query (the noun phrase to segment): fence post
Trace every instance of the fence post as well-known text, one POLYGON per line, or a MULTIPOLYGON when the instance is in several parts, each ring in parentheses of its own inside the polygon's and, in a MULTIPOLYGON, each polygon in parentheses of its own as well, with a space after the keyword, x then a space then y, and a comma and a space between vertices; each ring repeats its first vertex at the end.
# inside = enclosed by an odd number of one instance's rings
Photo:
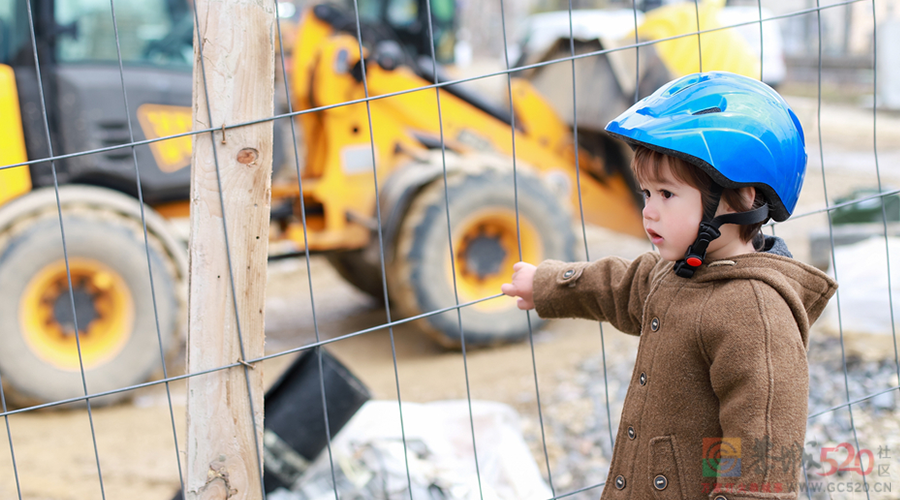
MULTIPOLYGON (((261 356, 264 352, 264 313, 273 141, 272 122, 225 130, 224 126, 273 116, 274 97, 274 2, 262 0, 196 0, 198 22, 194 37, 193 119, 194 129, 223 128, 219 132, 194 135, 191 177, 191 216, 189 315, 187 363, 189 374, 261 356)), ((185 499, 259 499, 262 495, 261 475, 263 416, 263 390, 261 366, 250 368, 243 365, 188 379, 185 499)))

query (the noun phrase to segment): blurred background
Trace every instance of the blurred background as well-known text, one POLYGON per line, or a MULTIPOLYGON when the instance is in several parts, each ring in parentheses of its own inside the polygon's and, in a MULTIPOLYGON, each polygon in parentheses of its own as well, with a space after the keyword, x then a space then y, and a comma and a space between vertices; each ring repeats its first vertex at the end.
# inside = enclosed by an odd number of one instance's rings
MULTIPOLYGON (((639 207, 627 169, 630 153, 601 133, 607 121, 672 77, 702 69, 727 69, 760 78, 784 95, 804 126, 810 165, 794 218, 764 230, 784 238, 795 257, 836 276, 842 288, 811 333, 809 426, 804 461, 810 481, 862 482, 851 470, 822 479, 820 452, 844 442, 871 453, 877 466, 868 480, 893 485, 893 492, 872 492, 871 498, 900 498, 900 431, 896 417, 899 368, 893 311, 900 211, 900 2, 889 0, 817 3, 811 0, 662 2, 572 1, 571 32, 568 1, 431 0, 432 32, 420 1, 414 0, 358 1, 367 71, 366 90, 358 60, 354 2, 279 2, 280 29, 276 40, 273 201, 266 311, 266 354, 279 355, 261 362, 269 388, 317 338, 368 389, 371 399, 408 404, 477 400, 500 402, 516 411, 508 425, 521 435, 536 466, 531 479, 576 498, 596 498, 606 477, 615 432, 634 361, 637 339, 593 322, 526 317, 505 296, 462 308, 459 321, 453 305, 495 296, 522 251, 524 260, 634 257, 652 248, 637 226, 639 207), (447 248, 441 166, 466 174, 475 162, 480 171, 450 178, 453 231, 454 255, 447 248), (291 116, 284 115, 394 91, 429 99, 406 102, 399 96, 356 105, 291 116), (512 177, 500 175, 512 166, 512 129, 523 174, 521 205, 512 206, 512 177), (391 200, 376 220, 372 164, 391 200), (434 82, 441 86, 443 130, 438 131, 435 90, 409 92, 434 82), (450 311, 387 328, 385 323, 442 309, 450 311), (498 209, 480 202, 503 189, 510 191, 498 209), (401 176, 412 164, 428 174, 427 182, 401 176), (386 307, 379 256, 385 260, 390 309, 386 307), (380 256, 376 231, 386 230, 388 245, 380 256), (418 240, 430 223, 440 230, 429 240, 418 240), (459 322, 466 331, 468 351, 460 352, 459 322), (344 182, 325 187, 325 172, 344 182), (520 236, 515 211, 528 221, 520 236), (329 35, 304 41, 313 28, 329 35)), ((89 416, 82 401, 54 403, 83 396, 65 271, 55 266, 58 234, 54 176, 63 187, 63 215, 71 214, 76 251, 115 268, 122 278, 91 262, 77 268, 73 301, 95 337, 87 379, 90 395, 161 378, 160 351, 165 351, 169 377, 184 374, 184 334, 180 310, 185 304, 189 135, 123 150, 114 147, 191 131, 192 3, 173 0, 116 1, 124 79, 120 75, 109 1, 101 0, 32 1, 44 94, 36 76, 27 10, 21 0, 0 1, 0 86, 0 105, 15 101, 20 108, 0 107, 7 127, 21 122, 21 147, 0 142, 0 166, 49 157, 46 136, 63 159, 9 170, 0 187, 0 374, 4 382, 7 433, 0 433, 0 497, 59 500, 104 498, 169 499, 179 487, 178 456, 184 464, 185 381, 139 388, 101 397, 89 416), (133 163, 140 165, 144 203, 155 215, 148 222, 158 295, 165 294, 160 338, 152 326, 132 335, 116 333, 117 287, 134 291, 147 280, 133 163), (129 117, 119 101, 123 79, 132 105, 129 117), (111 256, 131 253, 144 260, 120 262, 111 256), (28 331, 18 317, 39 317, 28 331), (109 334, 97 335, 109 315, 109 334), (128 117, 137 135, 128 137, 128 117)), ((134 293, 138 322, 153 323, 151 297, 134 293)), ((302 480, 283 499, 319 498, 302 490, 302 480)), ((810 498, 861 498, 834 491, 809 494, 810 498)), ((316 478, 331 498, 329 476, 316 478)), ((454 498, 478 498, 468 489, 454 498)))

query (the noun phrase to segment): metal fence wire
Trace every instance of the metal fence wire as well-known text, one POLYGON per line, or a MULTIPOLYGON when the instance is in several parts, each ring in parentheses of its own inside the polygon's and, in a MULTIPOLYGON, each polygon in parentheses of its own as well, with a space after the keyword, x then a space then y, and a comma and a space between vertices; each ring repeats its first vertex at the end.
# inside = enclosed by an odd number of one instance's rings
MULTIPOLYGON (((329 402, 325 396, 322 352, 320 348, 379 331, 387 330, 390 340, 396 401, 399 413, 408 487, 404 496, 414 497, 409 461, 410 450, 404 423, 404 408, 397 350, 394 337, 394 327, 433 316, 455 312, 461 343, 463 369, 469 414, 469 424, 479 497, 487 497, 482 486, 482 469, 485 465, 479 461, 479 455, 483 454, 485 444, 476 441, 476 425, 472 407, 472 382, 469 377, 469 355, 467 351, 466 328, 462 313, 463 309, 487 301, 508 300, 498 293, 482 297, 477 300, 461 302, 456 276, 456 265, 451 257, 450 267, 456 301, 454 305, 426 312, 420 315, 397 320, 393 318, 389 307, 384 308, 384 322, 375 326, 326 338, 320 334, 320 320, 317 316, 316 291, 313 282, 313 268, 308 244, 302 254, 306 269, 315 341, 253 359, 247 359, 200 372, 172 375, 172 369, 166 365, 166 357, 157 308, 153 268, 156 264, 151 256, 151 248, 141 182, 141 173, 138 163, 138 148, 171 139, 203 134, 212 135, 240 127, 278 120, 286 121, 291 127, 291 136, 296 138, 299 134, 295 127, 295 118, 305 114, 319 112, 344 106, 364 104, 367 110, 372 166, 376 165, 374 128, 372 121, 371 105, 373 101, 425 90, 434 90, 440 122, 440 149, 443 168, 440 180, 443 184, 445 217, 451 256, 455 255, 453 245, 447 161, 447 143, 444 133, 440 96, 447 86, 497 77, 505 78, 509 109, 513 109, 514 92, 511 79, 514 73, 555 64, 567 64, 571 65, 575 145, 574 149, 575 165, 579 164, 578 104, 576 96, 576 60, 601 57, 616 51, 630 51, 638 59, 644 54, 640 49, 683 37, 696 37, 698 55, 704 50, 700 35, 734 27, 730 26, 708 30, 700 30, 699 0, 694 0, 697 23, 695 31, 685 35, 649 41, 640 41, 635 33, 634 43, 624 46, 576 54, 573 18, 580 13, 573 9, 571 0, 568 4, 569 24, 569 56, 518 67, 510 61, 506 17, 504 0, 497 0, 500 13, 505 68, 471 77, 442 81, 438 77, 438 64, 433 43, 430 52, 434 83, 422 87, 385 94, 370 95, 367 76, 366 60, 362 58, 360 79, 365 91, 365 98, 308 109, 296 110, 292 108, 291 87, 285 78, 283 91, 287 96, 288 112, 261 119, 137 141, 135 137, 127 93, 125 92, 126 80, 119 35, 120 29, 116 13, 116 1, 110 0, 109 11, 115 34, 117 59, 122 91, 121 97, 127 116, 129 142, 66 154, 56 154, 52 146, 50 116, 44 87, 45 77, 41 73, 42 64, 35 35, 36 12, 29 1, 22 0, 27 9, 28 30, 30 35, 35 76, 39 93, 48 153, 45 157, 0 167, 2 170, 24 166, 48 165, 53 176, 53 185, 56 195, 56 207, 69 291, 68 303, 77 332, 79 321, 87 320, 78 316, 66 236, 67 230, 60 195, 60 182, 57 178, 57 164, 61 161, 112 152, 131 153, 137 183, 134 188, 141 206, 140 217, 153 311, 156 321, 161 379, 100 392, 92 391, 86 379, 80 336, 74 335, 79 356, 82 395, 47 403, 20 408, 7 407, 7 396, 0 384, 0 399, 8 444, 11 469, 0 473, 1 483, 8 485, 18 499, 36 498, 20 480, 24 465, 17 461, 17 447, 26 446, 17 436, 14 417, 78 402, 84 406, 93 446, 93 462, 99 487, 99 498, 107 499, 107 490, 104 486, 105 469, 101 465, 101 452, 98 444, 104 431, 102 426, 98 425, 92 401, 102 397, 131 392, 150 387, 164 386, 173 441, 170 459, 176 468, 182 490, 185 484, 177 427, 180 417, 176 417, 170 386, 174 383, 218 371, 238 369, 245 373, 263 361, 312 349, 318 351, 321 396, 324 410, 323 415, 328 441, 326 448, 330 462, 334 499, 341 498, 336 473, 338 466, 333 458, 328 418, 329 402)), ((838 203, 831 202, 829 197, 826 166, 826 160, 832 161, 826 153, 822 135, 823 61, 827 56, 823 51, 823 14, 845 8, 849 10, 852 6, 870 4, 873 18, 871 52, 868 57, 877 63, 879 55, 877 43, 878 11, 875 0, 850 0, 821 5, 819 0, 805 8, 784 14, 763 18, 762 0, 757 0, 758 19, 740 25, 759 26, 761 62, 763 51, 764 24, 789 19, 815 19, 818 44, 814 47, 807 47, 807 52, 818 54, 815 124, 806 122, 807 131, 817 129, 818 155, 810 154, 811 159, 818 156, 825 206, 794 215, 788 223, 768 224, 766 231, 776 234, 785 224, 810 219, 827 221, 833 275, 840 283, 842 274, 835 255, 835 238, 833 218, 836 211, 859 206, 877 204, 880 208, 886 267, 884 271, 888 277, 888 301, 893 342, 893 372, 900 379, 900 357, 898 357, 896 331, 894 327, 893 304, 890 282, 891 264, 889 216, 886 201, 900 194, 900 189, 893 189, 882 184, 882 176, 877 139, 879 132, 878 118, 881 113, 878 102, 879 64, 872 63, 871 80, 873 99, 871 105, 873 142, 871 146, 877 181, 877 191, 861 194, 838 203)), ((815 385, 816 378, 810 386, 811 396, 827 401, 834 401, 830 395, 818 394, 838 389, 842 392, 839 403, 824 407, 820 404, 812 407, 808 418, 810 425, 819 422, 831 423, 847 419, 852 437, 852 449, 863 451, 876 436, 859 434, 857 427, 861 408, 879 397, 896 393, 900 387, 894 378, 894 384, 881 382, 881 387, 853 396, 849 374, 853 364, 845 349, 844 328, 841 289, 834 299, 836 306, 841 369, 843 377, 842 387, 815 385)), ((528 319, 531 368, 534 380, 533 387, 536 404, 535 412, 540 432, 536 458, 543 466, 542 473, 555 499, 583 496, 596 497, 604 486, 603 481, 572 485, 570 481, 561 486, 560 477, 568 473, 564 470, 553 470, 547 426, 547 393, 542 403, 535 343, 535 335, 531 313, 524 312, 528 319)), ((602 448, 608 453, 612 448, 614 437, 614 427, 618 418, 614 409, 617 389, 611 387, 607 351, 607 336, 601 323, 598 334, 603 386, 603 406, 597 409, 598 420, 605 424, 602 448)), ((817 454, 820 443, 808 443, 804 452, 802 494, 808 498, 821 498, 821 491, 815 490, 816 472, 809 469, 812 463, 826 457, 817 454)), ((890 486, 890 476, 877 477, 873 474, 861 474, 862 487, 860 491, 867 498, 900 498, 900 493, 875 488, 875 481, 890 486)), ((512 122, 509 129, 513 152, 512 156, 513 186, 515 197, 517 233, 520 227, 519 212, 519 167, 515 151, 517 138, 516 115, 512 113, 512 122)), ((378 260, 381 276, 385 276, 385 239, 380 206, 376 203, 375 216, 378 224, 374 229, 377 236, 379 253, 378 260)), ((593 258, 588 246, 588 226, 585 221, 584 207, 581 201, 582 186, 580 174, 577 178, 578 205, 585 260, 593 258)), ((293 141, 293 156, 299 191, 303 193, 303 178, 298 145, 293 141)), ((360 52, 363 52, 363 36, 358 5, 354 0, 355 30, 360 52)), ((281 21, 277 15, 277 35, 281 52, 281 71, 287 76, 281 21)), ((304 197, 300 196, 300 209, 304 238, 307 239, 307 208, 304 204, 304 197)), ((222 206, 223 231, 227 242, 227 229, 237 214, 226 214, 223 201, 222 206)), ((891 459, 890 453, 900 453, 900 449, 891 451, 885 441, 879 450, 879 458, 891 459)), ((434 41, 431 6, 428 2, 428 38, 434 41)), ((375 199, 379 199, 378 171, 373 170, 372 176, 375 199)), ((48 480, 52 477, 62 478, 58 470, 77 464, 56 464, 57 472, 47 472, 48 480)), ((382 280, 381 289, 385 305, 391 302, 386 281, 382 280)), ((200 78, 205 82, 206 74, 202 55, 203 43, 197 47, 201 54, 200 78)), ((638 6, 636 0, 632 4, 635 32, 638 24, 638 6)), ((190 2, 193 7, 195 27, 199 24, 196 3, 190 2)), ((520 235, 517 240, 518 254, 522 259, 522 241, 520 235)), ((231 249, 227 246, 229 269, 236 265, 231 260, 231 249)), ((236 311, 222 311, 223 314, 237 314, 237 302, 231 305, 236 311)), ((263 471, 262 456, 257 456, 259 471, 263 471)), ((817 189, 809 180, 805 190, 817 189)), ((81 463, 78 474, 88 474, 81 463)), ((231 282, 232 297, 236 296, 233 278, 231 282)), ((811 349, 811 369, 816 362, 811 349)), ((10 375, 0 371, 0 381, 10 375)), ((638 98, 638 85, 635 85, 634 100, 638 98)), ((639 82, 642 74, 638 71, 634 78, 639 82)), ((259 491, 260 498, 266 498, 266 491, 259 491)), ((240 319, 235 317, 240 335, 240 319)), ((247 377, 247 391, 252 391, 247 377)), ((215 156, 217 172, 219 156, 215 156)), ((223 196, 220 183, 220 202, 223 196)), ((70 477, 77 472, 63 474, 70 477)), ((590 382, 599 385, 599 379, 590 382)), ((210 113, 210 109, 197 111, 210 113)), ((257 495, 248 493, 250 499, 257 495)), ((217 142, 213 140, 213 152, 217 142)), ((887 463, 897 468, 898 464, 887 463)), ((884 468, 890 473, 897 472, 884 468)), ((215 123, 210 116, 210 123, 215 123)))

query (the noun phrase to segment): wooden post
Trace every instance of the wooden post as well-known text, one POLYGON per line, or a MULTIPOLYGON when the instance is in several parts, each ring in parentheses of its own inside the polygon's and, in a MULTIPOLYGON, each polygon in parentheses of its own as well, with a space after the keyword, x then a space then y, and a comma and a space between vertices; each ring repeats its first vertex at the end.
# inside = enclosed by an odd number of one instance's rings
MULTIPOLYGON (((242 361, 238 332, 239 320, 245 359, 256 358, 264 354, 264 315, 273 141, 273 123, 264 123, 194 136, 191 178, 190 288, 187 363, 189 374, 242 361), (226 252, 224 220, 227 224, 231 269, 226 252), (224 201, 224 215, 220 201, 220 184, 224 201), (237 299, 232 296, 232 278, 237 299), (218 175, 213 147, 218 159, 218 175)), ((217 128, 272 116, 274 99, 274 2, 270 0, 195 0, 199 21, 194 37, 193 121, 195 129, 217 128), (201 66, 199 49, 201 40, 204 66, 201 66)), ((258 499, 262 497, 261 470, 263 419, 263 388, 260 364, 250 369, 244 365, 188 379, 185 499, 258 499)))

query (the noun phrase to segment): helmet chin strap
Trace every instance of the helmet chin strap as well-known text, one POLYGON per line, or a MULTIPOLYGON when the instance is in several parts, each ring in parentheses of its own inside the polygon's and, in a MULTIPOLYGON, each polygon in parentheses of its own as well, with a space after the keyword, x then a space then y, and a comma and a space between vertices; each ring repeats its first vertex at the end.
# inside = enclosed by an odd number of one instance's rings
POLYGON ((715 212, 718 206, 723 191, 722 187, 714 183, 712 187, 712 193, 715 203, 707 207, 704 211, 704 215, 699 227, 698 235, 695 241, 687 250, 684 258, 676 262, 674 266, 675 273, 680 277, 691 278, 696 270, 702 265, 706 257, 706 252, 709 244, 721 235, 719 227, 724 224, 748 225, 766 221, 769 213, 768 204, 746 212, 732 213, 715 216, 715 212))

